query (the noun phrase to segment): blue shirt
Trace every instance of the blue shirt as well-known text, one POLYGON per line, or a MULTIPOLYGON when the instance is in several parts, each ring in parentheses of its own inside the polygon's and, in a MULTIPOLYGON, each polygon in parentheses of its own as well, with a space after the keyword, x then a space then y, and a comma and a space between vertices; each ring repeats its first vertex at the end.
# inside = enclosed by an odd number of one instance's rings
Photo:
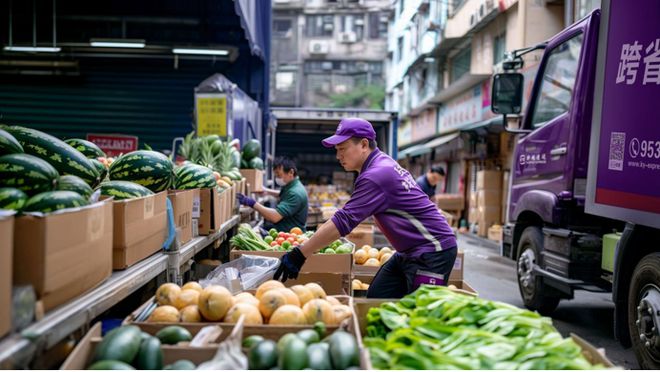
POLYGON ((417 184, 412 176, 388 155, 376 149, 367 158, 355 183, 354 190, 349 201, 331 219, 342 236, 349 234, 357 225, 372 214, 378 226, 398 253, 411 257, 418 257, 423 253, 439 251, 456 247, 456 240, 453 231, 435 205, 417 184))
POLYGON ((427 175, 423 175, 419 177, 418 177, 416 181, 417 183, 420 187, 423 192, 427 194, 430 198, 435 195, 435 193, 436 187, 429 184, 428 180, 426 176, 427 175))

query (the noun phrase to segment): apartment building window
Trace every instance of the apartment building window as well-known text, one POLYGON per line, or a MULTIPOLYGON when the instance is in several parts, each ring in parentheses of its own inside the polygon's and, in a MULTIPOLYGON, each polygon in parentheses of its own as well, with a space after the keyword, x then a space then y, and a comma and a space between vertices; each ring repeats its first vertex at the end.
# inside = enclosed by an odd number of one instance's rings
POLYGON ((306 20, 307 37, 332 37, 334 29, 334 15, 307 15, 306 20))
POLYGON ((450 74, 450 79, 452 83, 456 81, 464 75, 469 72, 471 63, 471 49, 468 48, 456 55, 452 60, 450 74))
POLYGON ((399 4, 397 5, 399 5, 398 12, 399 14, 403 13, 403 12, 405 8, 405 0, 399 0, 399 4))
POLYGON ((362 40, 364 36, 364 14, 350 14, 348 15, 342 15, 340 18, 340 31, 349 33, 351 32, 356 34, 356 40, 362 40))
POLYGON ((290 91, 294 88, 295 74, 294 72, 277 72, 275 77, 276 83, 276 90, 281 91, 290 91))
POLYGON ((494 37, 493 44, 493 64, 497 64, 504 59, 506 51, 506 32, 494 37))
POLYGON ((292 25, 292 20, 288 19, 273 19, 273 33, 275 37, 284 38, 291 37, 292 25))
POLYGON ((396 58, 397 62, 400 62, 402 60, 403 50, 403 38, 404 37, 400 36, 397 41, 397 54, 396 58))
POLYGON ((388 17, 385 13, 377 12, 369 13, 369 39, 387 39, 388 17))

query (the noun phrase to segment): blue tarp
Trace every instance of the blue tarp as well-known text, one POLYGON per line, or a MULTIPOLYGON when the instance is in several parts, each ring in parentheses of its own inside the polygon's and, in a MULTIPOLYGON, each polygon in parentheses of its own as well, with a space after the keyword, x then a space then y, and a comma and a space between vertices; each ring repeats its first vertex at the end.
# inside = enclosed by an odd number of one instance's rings
POLYGON ((270 33, 270 15, 272 8, 270 0, 259 1, 251 0, 234 0, 235 10, 240 19, 241 25, 245 32, 246 37, 249 43, 252 54, 259 57, 267 63, 267 59, 269 55, 270 33))

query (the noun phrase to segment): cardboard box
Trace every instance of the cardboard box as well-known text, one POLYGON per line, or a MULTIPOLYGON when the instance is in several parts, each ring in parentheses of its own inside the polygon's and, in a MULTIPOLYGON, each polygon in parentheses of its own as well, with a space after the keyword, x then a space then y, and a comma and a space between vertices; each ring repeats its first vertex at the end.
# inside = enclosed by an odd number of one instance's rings
POLYGON ((501 171, 493 170, 483 170, 477 172, 477 190, 486 189, 502 189, 502 175, 501 171))
POLYGON ((462 211, 465 207, 465 197, 461 194, 437 194, 433 197, 435 197, 436 204, 440 209, 450 211, 462 211))
POLYGON ((47 311, 65 303, 99 284, 111 275, 113 259, 113 203, 109 201, 102 201, 86 207, 60 211, 44 215, 24 215, 15 219, 13 267, 21 269, 13 271, 13 285, 32 285, 38 297, 47 311))
POLYGON ((181 245, 182 245, 188 242, 192 239, 193 235, 192 223, 193 203, 194 198, 199 195, 199 189, 194 189, 192 190, 172 190, 168 191, 168 197, 172 204, 175 223, 178 233, 178 238, 181 245))
POLYGON ((478 194, 477 191, 470 191, 469 194, 469 207, 475 207, 476 209, 478 202, 478 197, 477 199, 478 194))
POLYGON ((223 211, 221 208, 221 199, 217 189, 215 188, 199 189, 199 196, 193 196, 193 218, 198 220, 198 234, 204 236, 209 235, 220 229, 223 222, 223 211))
POLYGON ((14 241, 13 242, 14 230, 14 219, 13 212, 1 211, 0 218, 0 310, 0 339, 11 330, 12 288, 12 269, 14 241))
POLYGON ((490 227, 489 226, 487 235, 489 240, 491 240, 499 242, 502 240, 502 226, 500 225, 494 225, 490 227))
POLYGON ((288 280, 285 284, 288 288, 298 284, 317 283, 323 288, 327 295, 350 295, 350 275, 346 273, 300 273, 297 279, 293 280, 288 280))
POLYGON ((463 281, 464 277, 464 253, 462 250, 458 250, 456 259, 453 267, 449 277, 450 282, 453 281, 463 281))
POLYGON ((492 206, 490 207, 479 208, 479 214, 477 222, 479 227, 478 230, 478 234, 481 236, 486 237, 488 233, 488 229, 495 224, 500 225, 501 223, 500 219, 501 215, 499 206, 492 206))
MULTIPOLYGON (((351 274, 353 261, 352 254, 315 254, 307 259, 302 268, 301 273, 342 273, 351 274)), ((279 257, 283 256, 285 252, 269 251, 246 251, 234 249, 230 251, 230 260, 234 260, 243 255, 254 255, 270 257, 279 257)))
POLYGON ((478 220, 479 213, 477 207, 474 207, 469 209, 468 217, 468 221, 471 223, 476 223, 478 220))
POLYGON ((264 171, 256 169, 240 169, 241 175, 245 178, 248 185, 248 192, 263 192, 263 185, 264 171))
POLYGON ((502 199, 501 189, 482 189, 477 192, 477 207, 484 207, 497 206, 499 210, 500 207, 501 209, 502 199))
POLYGON ((365 245, 373 246, 374 242, 374 226, 369 224, 360 224, 346 236, 348 240, 355 244, 357 250, 365 245))

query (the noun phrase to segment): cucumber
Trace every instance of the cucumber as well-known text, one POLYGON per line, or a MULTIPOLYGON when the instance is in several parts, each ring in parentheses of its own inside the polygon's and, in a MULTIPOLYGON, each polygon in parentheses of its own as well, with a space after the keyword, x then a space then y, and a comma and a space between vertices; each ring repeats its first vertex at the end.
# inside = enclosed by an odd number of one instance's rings
POLYGON ((106 335, 96 349, 94 361, 121 361, 129 364, 133 362, 139 351, 142 337, 142 333, 139 327, 135 326, 122 326, 111 331, 106 335))
POLYGON ((163 353, 161 349, 161 343, 159 339, 155 337, 149 337, 143 339, 138 353, 134 363, 137 368, 141 370, 161 370, 163 367, 163 353))
POLYGON ((278 367, 287 370, 301 370, 306 368, 308 364, 307 345, 303 340, 297 337, 295 337, 286 343, 282 353, 279 354, 278 359, 278 367))
POLYGON ((334 369, 343 370, 353 366, 358 366, 360 361, 359 358, 359 348, 354 336, 344 331, 336 331, 329 337, 329 348, 332 365, 334 369))
POLYGON ((162 329, 156 333, 156 337, 164 344, 175 345, 180 342, 191 341, 192 337, 191 333, 186 329, 180 326, 169 326, 162 329))
POLYGON ((250 349, 248 355, 248 361, 249 369, 254 370, 260 370, 269 369, 275 367, 278 359, 277 344, 271 340, 265 340, 258 343, 251 348, 250 349))
POLYGON ((330 357, 329 350, 329 345, 326 343, 315 343, 308 346, 307 350, 308 360, 308 367, 313 370, 328 370, 333 369, 330 357))
POLYGON ((196 369, 196 365, 192 362, 184 359, 185 360, 179 360, 173 363, 168 365, 163 368, 165 370, 194 370, 196 369))
POLYGON ((89 367, 88 370, 134 370, 135 368, 128 364, 120 361, 112 360, 102 360, 97 362, 96 362, 89 367))
POLYGON ((242 347, 246 348, 250 348, 258 343, 263 341, 265 337, 258 335, 252 335, 250 336, 245 338, 242 343, 242 347))
POLYGON ((318 343, 320 340, 320 338, 318 334, 315 330, 311 329, 305 329, 305 330, 298 331, 297 336, 304 341, 309 345, 314 343, 318 343))

